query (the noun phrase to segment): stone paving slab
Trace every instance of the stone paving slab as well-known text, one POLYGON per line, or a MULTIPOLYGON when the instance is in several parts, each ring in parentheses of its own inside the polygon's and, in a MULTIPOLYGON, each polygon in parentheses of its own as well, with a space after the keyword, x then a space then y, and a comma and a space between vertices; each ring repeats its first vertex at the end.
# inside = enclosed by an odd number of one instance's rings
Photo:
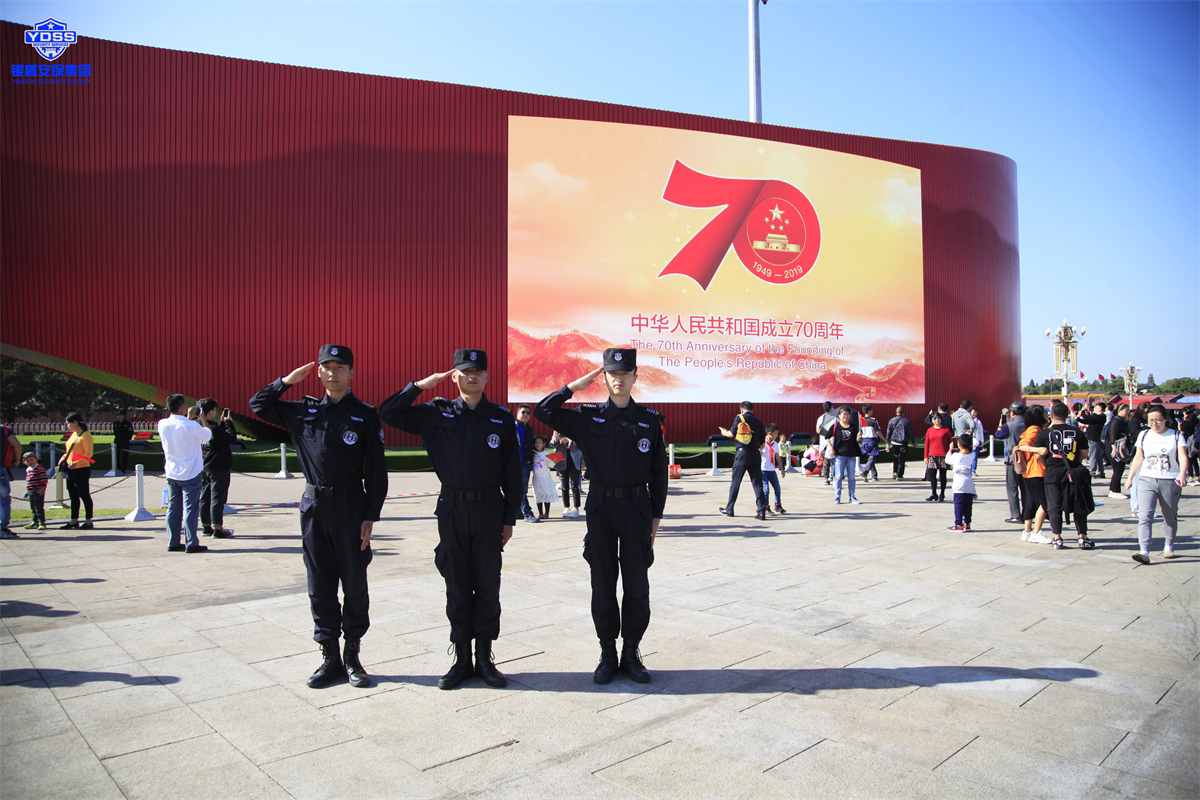
MULTIPOLYGON (((1126 504, 1103 505, 1093 517, 1094 552, 1023 544, 1016 526, 1006 525, 1002 470, 984 463, 973 531, 949 534, 950 504, 926 503, 927 487, 912 481, 859 484, 862 506, 836 506, 822 481, 792 476, 783 483, 789 515, 756 522, 746 486, 738 518, 719 517, 727 480, 693 473, 673 482, 651 576, 653 618, 642 649, 654 681, 595 686, 589 677, 597 657, 582 550, 583 519, 520 524, 504 555, 502 636, 494 649, 510 688, 496 691, 475 680, 450 693, 435 688, 448 663, 443 583, 433 567, 432 474, 396 474, 373 540, 372 625, 362 652, 376 685, 363 691, 341 683, 314 692, 303 684, 316 664, 295 506, 301 482, 235 476, 231 502, 252 505, 227 519, 237 534, 202 555, 167 553, 163 523, 107 520, 88 532, 53 530, 0 544, 0 796, 9 797, 243 798, 492 798, 1099 797, 1200 797, 1200 655, 1196 619, 1200 564, 1195 491, 1184 492, 1178 559, 1139 566, 1130 560, 1137 533, 1126 504)), ((106 505, 132 501, 132 481, 95 480, 106 505)))

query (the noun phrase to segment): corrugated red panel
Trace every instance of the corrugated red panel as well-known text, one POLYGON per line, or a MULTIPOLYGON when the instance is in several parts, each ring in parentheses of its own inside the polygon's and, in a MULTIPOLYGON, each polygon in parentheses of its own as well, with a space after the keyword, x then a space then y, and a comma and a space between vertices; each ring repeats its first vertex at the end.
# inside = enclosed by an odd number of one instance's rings
MULTIPOLYGON (((955 403, 968 396, 991 418, 1019 392, 1019 279, 1015 164, 1005 157, 976 150, 788 128, 576 100, 251 62, 83 38, 61 60, 93 65, 88 86, 15 85, 7 76, 12 63, 41 61, 23 41, 23 26, 1 23, 4 81, 0 83, 2 275, 0 342, 156 386, 160 392, 213 397, 247 415, 247 398, 266 382, 313 358, 320 342, 337 341, 355 348, 358 395, 376 403, 411 380, 446 368, 453 348, 473 345, 495 353, 490 396, 506 397, 507 116, 565 117, 693 129, 818 147, 906 164, 922 170, 928 399, 955 403)), ((701 441, 734 415, 728 404, 664 405, 672 441, 701 441)), ((763 404, 760 415, 787 430, 810 430, 818 411, 812 404, 763 404)))

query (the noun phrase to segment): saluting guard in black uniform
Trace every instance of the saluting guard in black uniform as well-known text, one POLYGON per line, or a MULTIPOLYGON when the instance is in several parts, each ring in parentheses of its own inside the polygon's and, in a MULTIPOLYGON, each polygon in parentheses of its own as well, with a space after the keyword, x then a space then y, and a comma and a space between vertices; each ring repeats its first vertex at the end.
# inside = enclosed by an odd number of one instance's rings
POLYGON ((263 419, 289 430, 307 483, 300 504, 304 562, 315 629, 314 638, 321 646, 324 661, 308 680, 308 686, 319 689, 344 674, 355 687, 370 686, 370 679, 359 660, 360 640, 369 628, 367 570, 373 555, 369 544, 374 522, 378 522, 388 486, 381 423, 374 407, 357 399, 347 385, 353 374, 353 353, 346 346, 326 344, 320 348, 318 360, 277 379, 250 399, 251 409, 263 419), (325 397, 286 402, 279 399, 288 386, 301 382, 318 363, 318 375, 326 391, 325 397), (344 656, 339 654, 338 639, 343 631, 346 639, 344 656), (344 605, 338 603, 338 581, 342 586, 344 605))
POLYGON ((667 502, 668 462, 659 413, 636 403, 629 394, 637 378, 636 350, 610 348, 604 352, 602 367, 545 397, 534 410, 535 417, 576 442, 584 454, 591 480, 585 506, 587 530, 584 542, 584 557, 591 567, 591 612, 601 647, 601 660, 594 673, 595 683, 608 684, 619 669, 641 684, 650 681, 650 675, 642 663, 638 647, 650 620, 648 569, 654 561, 653 544, 667 502), (573 410, 562 407, 575 393, 589 387, 602 369, 610 397, 606 403, 584 405, 573 410), (619 573, 622 579, 623 599, 619 607, 615 589, 619 573), (624 641, 619 663, 616 650, 616 638, 623 633, 624 641))
POLYGON ((381 420, 408 433, 420 435, 442 486, 435 512, 438 521, 439 543, 435 549, 435 564, 446 583, 448 616, 456 659, 450 671, 439 680, 439 689, 453 689, 476 674, 492 687, 505 687, 508 681, 495 667, 491 646, 499 634, 501 609, 499 598, 503 546, 510 540, 524 494, 520 447, 514 418, 504 407, 491 403, 484 393, 488 377, 486 352, 474 349, 460 349, 454 352, 454 369, 411 383, 380 405, 381 420), (438 398, 424 404, 413 405, 418 396, 452 374, 461 396, 453 400, 438 398), (475 664, 471 659, 471 639, 475 639, 475 664))

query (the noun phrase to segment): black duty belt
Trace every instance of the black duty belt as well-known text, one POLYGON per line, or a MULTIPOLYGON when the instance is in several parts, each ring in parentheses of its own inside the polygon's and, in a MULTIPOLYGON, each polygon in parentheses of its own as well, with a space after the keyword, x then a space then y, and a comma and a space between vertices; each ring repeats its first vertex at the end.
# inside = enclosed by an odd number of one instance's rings
POLYGON ((636 486, 632 487, 603 487, 603 495, 610 498, 621 499, 631 498, 648 495, 648 492, 645 486, 636 486))
POLYGON ((499 496, 499 487, 490 487, 488 488, 473 490, 463 490, 443 489, 441 494, 457 502, 479 502, 499 496))
POLYGON ((336 486, 314 485, 306 482, 305 487, 305 493, 317 498, 326 498, 345 497, 354 491, 361 491, 361 487, 349 486, 336 486))

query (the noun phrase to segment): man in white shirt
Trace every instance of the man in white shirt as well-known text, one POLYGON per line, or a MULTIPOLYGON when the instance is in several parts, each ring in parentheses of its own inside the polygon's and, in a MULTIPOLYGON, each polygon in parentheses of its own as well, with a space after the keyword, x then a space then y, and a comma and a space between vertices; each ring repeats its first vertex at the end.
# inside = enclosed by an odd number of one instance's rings
POLYGON ((164 451, 165 473, 170 491, 166 522, 169 539, 168 552, 202 553, 208 550, 207 546, 201 545, 197 535, 199 508, 198 502, 202 479, 203 460, 202 445, 211 439, 213 433, 202 420, 190 419, 183 415, 185 400, 181 394, 172 394, 166 399, 170 417, 159 421, 158 430, 164 451), (181 528, 185 525, 183 532, 185 544, 180 542, 181 528))

